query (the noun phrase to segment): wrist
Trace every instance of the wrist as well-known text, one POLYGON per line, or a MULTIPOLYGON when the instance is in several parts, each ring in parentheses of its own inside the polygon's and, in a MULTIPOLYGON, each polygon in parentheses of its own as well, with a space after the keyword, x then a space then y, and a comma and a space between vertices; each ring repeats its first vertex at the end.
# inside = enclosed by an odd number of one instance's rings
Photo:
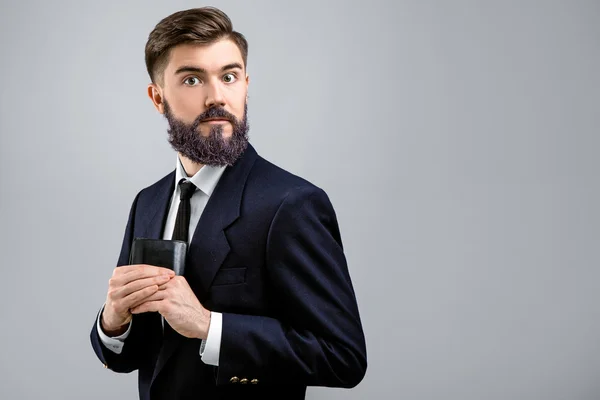
POLYGON ((129 324, 129 322, 119 325, 114 325, 107 323, 103 315, 100 320, 100 326, 102 330, 108 337, 112 337, 119 336, 125 333, 129 324))
POLYGON ((198 321, 197 328, 197 338, 204 340, 206 340, 208 336, 208 332, 210 327, 211 317, 211 312, 205 309, 201 311, 200 317, 198 321))

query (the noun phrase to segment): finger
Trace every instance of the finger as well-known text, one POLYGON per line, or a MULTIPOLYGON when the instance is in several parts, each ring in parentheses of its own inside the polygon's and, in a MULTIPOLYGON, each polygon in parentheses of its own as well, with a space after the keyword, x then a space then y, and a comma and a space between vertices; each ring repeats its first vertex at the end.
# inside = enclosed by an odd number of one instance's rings
POLYGON ((144 278, 132 281, 114 291, 114 296, 116 299, 120 298, 124 298, 132 293, 136 292, 150 286, 160 286, 168 283, 171 277, 167 275, 160 275, 148 278, 144 278))
POLYGON ((135 292, 122 299, 118 302, 119 306, 126 310, 130 310, 135 304, 140 304, 145 299, 152 295, 158 291, 158 286, 154 285, 145 288, 141 290, 135 292))
POLYGON ((116 286, 123 286, 131 282, 136 280, 141 279, 163 275, 173 276, 175 275, 173 271, 167 268, 160 267, 148 265, 137 265, 136 268, 129 270, 124 273, 115 275, 111 280, 113 280, 116 286))
POLYGON ((161 305, 161 301, 149 301, 151 302, 146 302, 132 309, 131 308, 131 313, 134 314, 138 314, 146 312, 160 312, 161 305))
POLYGON ((130 313, 130 305, 143 299, 149 296, 158 291, 158 285, 154 285, 145 288, 139 291, 133 293, 129 295, 124 298, 113 299, 113 294, 109 291, 107 303, 107 307, 108 307, 118 314, 130 313))
POLYGON ((116 274, 122 275, 126 274, 142 269, 165 269, 170 271, 169 269, 159 266, 152 265, 146 264, 133 264, 129 265, 125 265, 114 268, 113 275, 116 274))
POLYGON ((126 271, 125 270, 123 275, 126 276, 133 275, 137 279, 144 277, 148 277, 161 274, 165 274, 174 275, 174 271, 170 269, 160 266, 151 265, 145 264, 139 264, 134 266, 137 267, 130 270, 126 271))
POLYGON ((174 274, 173 270, 160 266, 156 265, 142 264, 136 264, 129 266, 131 267, 135 267, 129 270, 125 270, 124 273, 129 273, 141 270, 148 274, 159 273, 167 273, 174 274))
POLYGON ((116 273, 123 274, 139 268, 139 265, 122 265, 124 266, 119 266, 115 268, 113 272, 116 274, 116 273))
POLYGON ((148 296, 141 299, 130 305, 130 309, 134 309, 136 307, 146 302, 157 301, 164 300, 167 296, 167 292, 159 290, 148 296))

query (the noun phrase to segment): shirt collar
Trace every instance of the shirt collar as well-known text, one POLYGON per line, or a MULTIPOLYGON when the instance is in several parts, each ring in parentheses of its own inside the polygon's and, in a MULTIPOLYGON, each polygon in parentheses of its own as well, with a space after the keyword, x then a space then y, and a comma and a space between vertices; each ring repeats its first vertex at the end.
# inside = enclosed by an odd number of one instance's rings
POLYGON ((188 177, 178 155, 177 154, 176 175, 175 184, 176 182, 175 190, 178 192, 179 188, 178 184, 181 179, 186 179, 193 183, 197 188, 210 197, 226 167, 227 166, 214 166, 204 165, 193 177, 188 177))

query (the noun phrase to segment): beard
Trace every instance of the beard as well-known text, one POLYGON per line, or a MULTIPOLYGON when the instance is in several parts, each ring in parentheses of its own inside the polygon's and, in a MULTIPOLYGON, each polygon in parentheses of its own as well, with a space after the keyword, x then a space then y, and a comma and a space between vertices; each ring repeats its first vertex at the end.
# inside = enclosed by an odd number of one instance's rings
POLYGON ((172 148, 195 163, 212 166, 230 166, 234 164, 246 149, 249 141, 248 136, 249 127, 247 119, 247 102, 244 106, 244 114, 242 120, 238 120, 235 116, 220 107, 211 107, 199 115, 190 125, 175 118, 165 98, 164 103, 164 115, 169 124, 168 135, 168 140, 172 148), (210 130, 207 136, 203 136, 198 128, 202 121, 211 118, 222 118, 228 120, 232 125, 232 136, 226 139, 223 135, 223 125, 209 125, 210 130))

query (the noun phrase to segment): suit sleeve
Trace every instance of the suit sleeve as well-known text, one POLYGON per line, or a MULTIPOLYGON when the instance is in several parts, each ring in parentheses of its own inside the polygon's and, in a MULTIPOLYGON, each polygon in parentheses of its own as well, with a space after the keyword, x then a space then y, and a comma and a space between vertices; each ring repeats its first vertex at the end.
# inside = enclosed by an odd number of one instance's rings
POLYGON ((314 187, 291 191, 281 204, 273 219, 268 236, 266 264, 275 312, 276 317, 257 316, 223 313, 221 352, 216 384, 228 384, 232 377, 255 379, 262 384, 294 384, 311 386, 354 387, 363 379, 367 369, 365 340, 354 291, 348 271, 335 212, 325 192, 314 187))
MULTIPOLYGON (((150 316, 146 315, 133 315, 135 322, 131 324, 131 330, 128 336, 125 340, 121 353, 118 354, 110 350, 101 340, 97 328, 97 321, 98 315, 95 320, 90 335, 91 344, 99 360, 108 368, 116 372, 121 372, 125 373, 133 371, 138 368, 140 359, 143 355, 142 349, 143 339, 143 332, 150 316)), ((128 264, 130 248, 133 239, 134 225, 137 204, 140 194, 139 192, 132 204, 117 265, 117 267, 128 264)))

